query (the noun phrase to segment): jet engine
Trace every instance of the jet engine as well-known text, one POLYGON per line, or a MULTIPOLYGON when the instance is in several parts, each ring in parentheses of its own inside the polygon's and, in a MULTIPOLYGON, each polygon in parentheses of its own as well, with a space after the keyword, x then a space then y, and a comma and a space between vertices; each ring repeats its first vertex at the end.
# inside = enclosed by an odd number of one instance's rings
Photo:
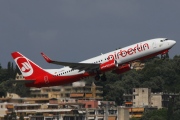
POLYGON ((129 64, 125 64, 118 67, 118 68, 112 71, 114 73, 119 74, 123 73, 132 69, 131 65, 129 64))
POLYGON ((101 72, 105 72, 110 70, 117 69, 118 68, 118 64, 116 60, 112 59, 114 60, 110 60, 104 63, 100 64, 100 70, 101 72))

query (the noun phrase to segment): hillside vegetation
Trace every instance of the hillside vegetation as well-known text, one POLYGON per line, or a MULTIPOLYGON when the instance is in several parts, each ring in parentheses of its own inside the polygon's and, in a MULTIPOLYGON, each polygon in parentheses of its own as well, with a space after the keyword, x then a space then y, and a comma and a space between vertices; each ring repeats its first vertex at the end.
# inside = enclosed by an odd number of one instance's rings
MULTIPOLYGON (((122 95, 125 91, 127 93, 133 90, 132 89, 132 88, 137 87, 144 87, 151 88, 152 92, 180 92, 180 56, 174 56, 173 60, 168 58, 164 59, 161 59, 158 57, 153 58, 146 61, 145 62, 145 68, 142 70, 131 70, 125 73, 121 74, 114 74, 110 72, 106 73, 107 79, 107 81, 94 81, 94 79, 95 78, 93 78, 86 80, 90 84, 93 80, 96 85, 100 85, 104 87, 104 99, 107 100, 115 100, 118 105, 122 104, 122 95)), ((24 94, 21 90, 21 92, 17 89, 22 89, 23 85, 12 84, 11 80, 14 80, 17 73, 19 73, 19 69, 10 62, 7 63, 7 68, 2 68, 0 65, 0 85, 1 89, 0 90, 1 96, 4 91, 10 92, 14 92, 20 94, 20 96, 25 96, 29 94, 24 94)))
MULTIPOLYGON (((95 82, 93 78, 87 80, 86 79, 87 83, 91 83, 94 81, 96 85, 101 86, 103 86, 103 94, 104 100, 113 101, 115 101, 117 105, 122 105, 123 103, 123 93, 130 93, 132 92, 132 88, 138 87, 142 87, 151 88, 152 93, 153 92, 160 92, 179 93, 180 91, 180 56, 178 55, 174 56, 171 60, 170 58, 160 59, 159 57, 155 57, 151 59, 144 61, 145 65, 145 68, 141 70, 135 71, 137 70, 131 70, 125 73, 119 75, 111 73, 111 72, 106 73, 107 79, 107 81, 96 81, 95 82)), ((12 83, 12 80, 14 80, 17 73, 19 73, 19 69, 12 64, 14 63, 8 62, 7 64, 7 68, 2 68, 0 65, 0 97, 5 96, 7 92, 16 93, 20 95, 22 97, 28 97, 29 95, 29 88, 27 88, 22 84, 16 84, 12 83)), ((179 98, 176 98, 173 102, 174 105, 169 107, 168 109, 161 109, 154 112, 149 112, 145 113, 141 120, 150 120, 148 119, 154 120, 158 120, 171 119, 171 116, 174 116, 173 120, 179 119, 180 112, 179 107, 180 109, 180 105, 179 98)), ((132 120, 134 119, 135 120, 137 118, 132 118, 132 120)))

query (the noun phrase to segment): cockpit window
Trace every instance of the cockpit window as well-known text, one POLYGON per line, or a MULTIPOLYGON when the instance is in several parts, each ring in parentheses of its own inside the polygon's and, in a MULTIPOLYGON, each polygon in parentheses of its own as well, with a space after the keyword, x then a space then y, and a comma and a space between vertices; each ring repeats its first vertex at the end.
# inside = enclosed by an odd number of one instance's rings
POLYGON ((169 40, 167 38, 163 40, 160 40, 161 42, 169 40))

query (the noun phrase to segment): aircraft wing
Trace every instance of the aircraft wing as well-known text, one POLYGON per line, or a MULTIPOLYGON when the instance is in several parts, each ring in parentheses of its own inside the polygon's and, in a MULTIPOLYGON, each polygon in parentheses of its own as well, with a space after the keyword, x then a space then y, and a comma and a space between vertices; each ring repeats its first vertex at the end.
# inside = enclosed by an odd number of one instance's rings
POLYGON ((51 60, 48 56, 43 53, 41 53, 41 54, 45 60, 49 63, 60 65, 64 66, 68 66, 73 69, 75 69, 89 71, 96 69, 98 69, 100 65, 101 64, 87 63, 77 63, 67 62, 63 62, 51 60))

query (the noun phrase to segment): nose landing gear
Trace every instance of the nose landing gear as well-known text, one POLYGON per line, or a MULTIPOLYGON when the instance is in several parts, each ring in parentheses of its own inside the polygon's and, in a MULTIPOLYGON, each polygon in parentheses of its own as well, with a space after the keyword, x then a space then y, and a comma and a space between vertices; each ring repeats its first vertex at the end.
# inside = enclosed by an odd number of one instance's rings
POLYGON ((162 59, 169 58, 169 56, 168 52, 170 51, 167 50, 163 52, 162 51, 161 58, 162 59))
POLYGON ((98 73, 95 77, 95 81, 96 79, 98 81, 100 78, 102 81, 106 81, 107 79, 105 73, 102 73, 104 74, 100 76, 98 73))
POLYGON ((107 79, 105 73, 101 76, 101 80, 103 81, 106 81, 107 79))

